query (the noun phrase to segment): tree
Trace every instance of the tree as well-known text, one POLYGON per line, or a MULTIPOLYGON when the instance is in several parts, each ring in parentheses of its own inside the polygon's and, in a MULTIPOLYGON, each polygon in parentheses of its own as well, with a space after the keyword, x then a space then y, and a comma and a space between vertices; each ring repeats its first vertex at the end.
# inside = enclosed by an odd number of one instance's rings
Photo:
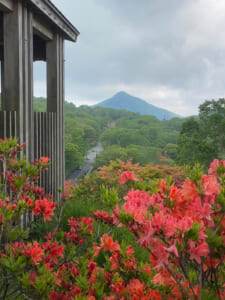
POLYGON ((146 137, 140 134, 140 132, 136 130, 121 128, 112 128, 107 130, 102 134, 101 141, 104 147, 112 145, 117 145, 123 147, 125 147, 132 144, 140 145, 149 146, 150 144, 146 137))
POLYGON ((74 170, 77 166, 81 165, 83 161, 83 157, 79 150, 79 148, 77 145, 70 143, 66 143, 65 146, 65 159, 66 175, 69 175, 70 172, 74 170))
POLYGON ((220 158, 224 158, 225 156, 225 99, 223 98, 224 99, 220 99, 217 101, 213 100, 209 101, 205 101, 202 105, 199 106, 199 115, 202 126, 206 136, 210 137, 213 141, 214 145, 218 148, 218 154, 220 158))
POLYGON ((149 141, 152 145, 154 145, 156 140, 157 140, 158 135, 159 131, 159 127, 158 129, 155 125, 155 127, 151 124, 150 123, 147 127, 147 125, 142 127, 140 130, 141 134, 143 134, 149 141))
POLYGON ((165 150, 169 158, 174 159, 176 159, 177 155, 177 146, 176 144, 168 143, 165 148, 165 150))
POLYGON ((193 166, 197 162, 201 164, 206 168, 210 165, 209 164, 213 159, 218 156, 217 148, 215 146, 213 139, 206 135, 204 130, 200 126, 199 122, 192 117, 186 120, 183 124, 180 133, 177 144, 178 155, 176 160, 179 164, 183 165, 185 164, 193 166))
POLYGON ((103 151, 96 157, 96 161, 94 165, 94 168, 97 168, 105 165, 105 166, 109 165, 110 161, 110 160, 114 160, 119 159, 123 161, 127 161, 129 159, 127 156, 126 150, 123 148, 117 145, 113 145, 113 146, 107 148, 103 151))

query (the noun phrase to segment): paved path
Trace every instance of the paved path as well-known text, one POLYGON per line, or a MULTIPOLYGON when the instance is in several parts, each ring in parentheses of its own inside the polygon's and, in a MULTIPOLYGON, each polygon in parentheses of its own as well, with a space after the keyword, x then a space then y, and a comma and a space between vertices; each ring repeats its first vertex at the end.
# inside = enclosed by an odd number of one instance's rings
POLYGON ((99 142, 97 145, 90 150, 89 151, 84 162, 82 169, 78 170, 79 169, 74 170, 67 178, 66 180, 71 180, 75 185, 81 177, 86 176, 92 171, 93 165, 95 161, 96 157, 99 153, 103 151, 103 148, 99 142))

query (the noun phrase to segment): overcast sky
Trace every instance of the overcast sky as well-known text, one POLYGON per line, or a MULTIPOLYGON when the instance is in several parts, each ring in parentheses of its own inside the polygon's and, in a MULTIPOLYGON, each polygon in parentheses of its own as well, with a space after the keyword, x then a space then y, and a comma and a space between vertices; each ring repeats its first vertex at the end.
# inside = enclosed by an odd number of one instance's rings
MULTIPOLYGON (((186 116, 198 113, 198 106, 206 100, 217 99, 225 96, 225 0, 53 0, 52 1, 80 32, 76 43, 66 41, 65 90, 65 98, 78 106, 82 104, 91 105, 111 97, 121 90, 141 98, 154 105, 164 108, 181 115, 186 116)), ((35 80, 35 94, 39 96, 45 94, 43 81, 44 75, 40 73, 39 67, 36 67, 35 80)))

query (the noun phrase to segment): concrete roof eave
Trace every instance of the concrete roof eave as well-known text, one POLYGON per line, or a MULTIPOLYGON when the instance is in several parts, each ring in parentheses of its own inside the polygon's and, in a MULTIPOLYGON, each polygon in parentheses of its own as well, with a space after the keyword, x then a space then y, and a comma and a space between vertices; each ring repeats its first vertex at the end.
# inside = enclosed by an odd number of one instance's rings
MULTIPOLYGON (((56 7, 50 0, 26 0, 27 2, 32 4, 34 7, 52 23, 64 34, 65 38, 66 39, 75 42, 79 33, 79 32, 70 22, 56 7)), ((13 10, 13 0, 0 0, 0 10, 2 11, 9 12, 13 10)))
POLYGON ((79 32, 70 22, 56 7, 50 0, 27 0, 31 3, 46 17, 57 27, 64 33, 65 37, 65 39, 75 42, 79 33, 79 32))
MULTIPOLYGON (((75 42, 79 33, 79 32, 70 22, 56 7, 50 0, 25 0, 29 3, 39 11, 41 15, 45 16, 45 18, 55 26, 62 32, 63 32, 65 39, 75 42)), ((0 0, 0 11, 2 11, 9 12, 13 10, 14 0, 0 0)))

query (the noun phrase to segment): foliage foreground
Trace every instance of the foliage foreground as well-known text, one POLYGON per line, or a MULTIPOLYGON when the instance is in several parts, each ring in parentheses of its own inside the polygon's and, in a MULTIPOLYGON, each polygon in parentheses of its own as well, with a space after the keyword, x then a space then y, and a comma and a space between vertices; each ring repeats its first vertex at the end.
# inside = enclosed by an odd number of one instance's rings
MULTIPOLYGON (((148 175, 152 172, 150 167, 142 169, 137 165, 127 164, 117 161, 85 180, 77 187, 67 188, 67 194, 63 195, 62 200, 58 205, 37 186, 39 171, 48 166, 48 158, 43 158, 33 163, 27 163, 25 159, 17 160, 17 153, 23 149, 15 140, 0 140, 0 157, 3 169, 1 186, 0 203, 0 299, 103 299, 107 300, 126 299, 166 299, 225 299, 225 270, 225 162, 214 160, 207 175, 202 173, 198 167, 194 168, 186 179, 180 182, 174 173, 167 172, 166 179, 155 180, 148 175), (90 199, 85 203, 98 201, 103 209, 91 212, 91 216, 70 217, 64 225, 63 221, 68 213, 66 208, 84 198, 90 199), (41 222, 42 217, 46 232, 42 235, 37 229, 41 222), (115 238, 117 232, 123 232, 124 239, 115 238), (137 255, 141 250, 142 256, 137 255)), ((162 167, 155 167, 153 173, 158 174, 162 167)))

